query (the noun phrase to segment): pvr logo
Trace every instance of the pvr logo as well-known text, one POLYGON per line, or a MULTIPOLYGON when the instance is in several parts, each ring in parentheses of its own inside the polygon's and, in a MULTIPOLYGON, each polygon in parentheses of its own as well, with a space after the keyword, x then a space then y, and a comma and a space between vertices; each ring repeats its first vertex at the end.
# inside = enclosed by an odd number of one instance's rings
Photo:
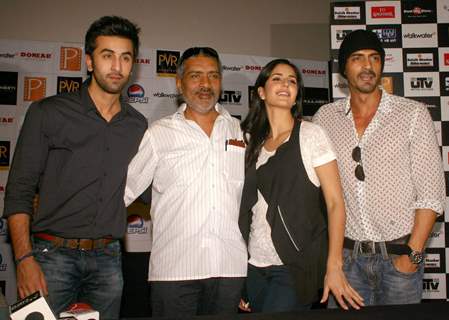
POLYGON ((81 69, 81 61, 82 53, 81 48, 73 47, 61 47, 60 52, 60 70, 75 71, 80 71, 81 69))
POLYGON ((336 33, 336 40, 339 41, 343 41, 343 40, 346 36, 348 34, 353 30, 337 30, 336 33))
POLYGON ((10 159, 10 141, 0 141, 0 170, 7 170, 9 169, 10 159))
POLYGON ((25 77, 24 80, 24 101, 35 101, 44 98, 46 94, 46 78, 42 77, 25 77))
POLYGON ((416 89, 431 89, 433 85, 433 79, 431 78, 422 77, 418 77, 416 78, 411 78, 411 88, 416 89))
POLYGON ((176 74, 177 63, 180 56, 180 53, 177 51, 165 51, 157 50, 157 74, 160 76, 175 76, 176 74))
POLYGON ((423 279, 423 290, 428 291, 437 291, 439 286, 439 279, 423 279))
POLYGON ((225 104, 240 104, 241 98, 242 98, 242 94, 241 91, 236 91, 224 90, 219 100, 220 103, 225 104))
POLYGON ((74 92, 79 91, 80 88, 82 83, 82 78, 80 77, 58 77, 57 80, 57 92, 58 94, 68 92, 74 92))

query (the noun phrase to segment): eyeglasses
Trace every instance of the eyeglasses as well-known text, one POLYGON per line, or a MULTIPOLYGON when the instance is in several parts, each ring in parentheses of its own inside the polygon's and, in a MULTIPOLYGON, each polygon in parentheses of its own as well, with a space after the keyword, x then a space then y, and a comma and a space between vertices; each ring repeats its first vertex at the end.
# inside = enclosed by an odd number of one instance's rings
POLYGON ((180 65, 186 60, 191 57, 195 56, 202 55, 209 57, 211 57, 219 61, 219 56, 217 52, 217 51, 212 48, 208 47, 193 47, 184 51, 178 62, 179 66, 180 65))
POLYGON ((358 146, 357 146, 353 149, 352 153, 352 157, 355 162, 357 162, 357 165, 355 169, 355 174, 356 178, 360 181, 364 181, 365 180, 365 176, 364 171, 361 160, 361 148, 358 146))

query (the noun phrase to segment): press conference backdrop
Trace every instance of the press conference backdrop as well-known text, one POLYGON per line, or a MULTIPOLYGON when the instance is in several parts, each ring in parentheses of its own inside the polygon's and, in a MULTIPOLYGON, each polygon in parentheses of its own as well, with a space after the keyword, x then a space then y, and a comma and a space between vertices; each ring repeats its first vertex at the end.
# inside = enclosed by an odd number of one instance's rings
MULTIPOLYGON (((0 40, 0 210, 3 211, 3 199, 7 176, 18 134, 28 107, 32 102, 54 94, 78 90, 86 76, 85 60, 82 43, 76 43, 0 40)), ((174 113, 177 107, 176 100, 177 96, 175 82, 176 65, 182 50, 171 50, 142 48, 136 62, 133 77, 124 90, 123 97, 151 122, 164 116, 174 113)), ((262 67, 273 58, 256 56, 221 54, 223 65, 223 89, 220 100, 230 113, 240 119, 246 115, 250 93, 256 78, 262 67)), ((320 105, 328 102, 328 62, 291 59, 301 70, 306 88, 305 115, 312 115, 320 105)), ((150 238, 151 226, 147 209, 133 210, 128 217, 128 229, 126 249, 133 252, 146 252, 150 250, 150 238)), ((0 286, 10 304, 15 301, 14 267, 9 246, 4 243, 6 235, 6 223, 1 220, 0 238, 0 277, 0 286)))
MULTIPOLYGON (((376 33, 386 49, 385 66, 382 82, 386 91, 420 101, 427 105, 435 125, 436 134, 441 147, 446 180, 446 195, 449 195, 449 164, 448 160, 449 148, 449 0, 425 0, 419 1, 408 0, 404 1, 348 1, 331 3, 330 17, 332 70, 331 83, 332 98, 337 99, 346 97, 348 93, 347 81, 338 74, 338 50, 345 35, 351 31, 358 29, 370 30, 376 33)), ((446 300, 449 296, 449 234, 445 231, 449 229, 449 213, 446 208, 446 213, 438 219, 429 240, 425 263, 424 287, 423 299, 446 300)))

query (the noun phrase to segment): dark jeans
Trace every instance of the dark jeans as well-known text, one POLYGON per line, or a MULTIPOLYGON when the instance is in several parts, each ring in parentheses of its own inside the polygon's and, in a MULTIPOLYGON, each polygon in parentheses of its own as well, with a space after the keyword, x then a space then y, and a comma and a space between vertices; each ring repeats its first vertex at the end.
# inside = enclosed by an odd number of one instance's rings
POLYGON ((100 313, 101 319, 118 319, 123 283, 121 264, 121 251, 119 241, 114 241, 102 249, 88 250, 80 250, 57 247, 50 242, 34 238, 33 243, 33 251, 35 258, 41 267, 46 279, 49 293, 48 302, 57 317, 61 311, 66 310, 71 303, 82 302, 87 303, 100 313))
POLYGON ((253 312, 282 312, 307 310, 311 308, 311 304, 304 305, 298 302, 294 281, 287 267, 283 266, 256 267, 250 264, 248 266, 248 275, 246 288, 251 310, 253 312))
MULTIPOLYGON (((368 254, 360 254, 355 250, 344 249, 344 263, 343 270, 351 286, 363 297, 365 305, 415 304, 420 302, 423 289, 422 283, 424 266, 421 264, 416 272, 410 273, 404 273, 397 270, 393 264, 393 260, 396 256, 384 253, 368 254)), ((336 302, 333 297, 329 300, 328 307, 332 308, 336 308, 336 302)))
POLYGON ((122 252, 122 260, 124 284, 122 298, 120 314, 121 318, 130 317, 128 318, 137 317, 147 317, 151 316, 150 299, 150 289, 148 279, 148 275, 150 252, 122 252))
POLYGON ((198 315, 237 314, 238 306, 241 296, 245 278, 237 277, 239 278, 212 278, 197 280, 175 281, 150 281, 152 315, 155 317, 188 317, 198 315))

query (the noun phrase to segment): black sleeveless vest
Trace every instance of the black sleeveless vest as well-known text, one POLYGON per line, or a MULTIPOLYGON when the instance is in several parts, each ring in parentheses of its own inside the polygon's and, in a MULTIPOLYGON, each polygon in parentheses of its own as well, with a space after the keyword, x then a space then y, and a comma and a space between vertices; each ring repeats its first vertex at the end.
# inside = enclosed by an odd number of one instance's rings
POLYGON ((289 141, 279 146, 274 156, 256 170, 255 165, 247 169, 246 173, 239 218, 239 226, 244 239, 248 242, 250 227, 252 219, 252 208, 257 201, 257 189, 260 191, 268 205, 266 218, 271 228, 271 235, 274 246, 282 262, 287 266, 294 277, 300 303, 311 303, 317 299, 318 290, 323 286, 327 254, 327 228, 325 207, 320 188, 316 187, 309 179, 302 160, 299 142, 299 135, 301 122, 297 121, 294 126, 289 141))

